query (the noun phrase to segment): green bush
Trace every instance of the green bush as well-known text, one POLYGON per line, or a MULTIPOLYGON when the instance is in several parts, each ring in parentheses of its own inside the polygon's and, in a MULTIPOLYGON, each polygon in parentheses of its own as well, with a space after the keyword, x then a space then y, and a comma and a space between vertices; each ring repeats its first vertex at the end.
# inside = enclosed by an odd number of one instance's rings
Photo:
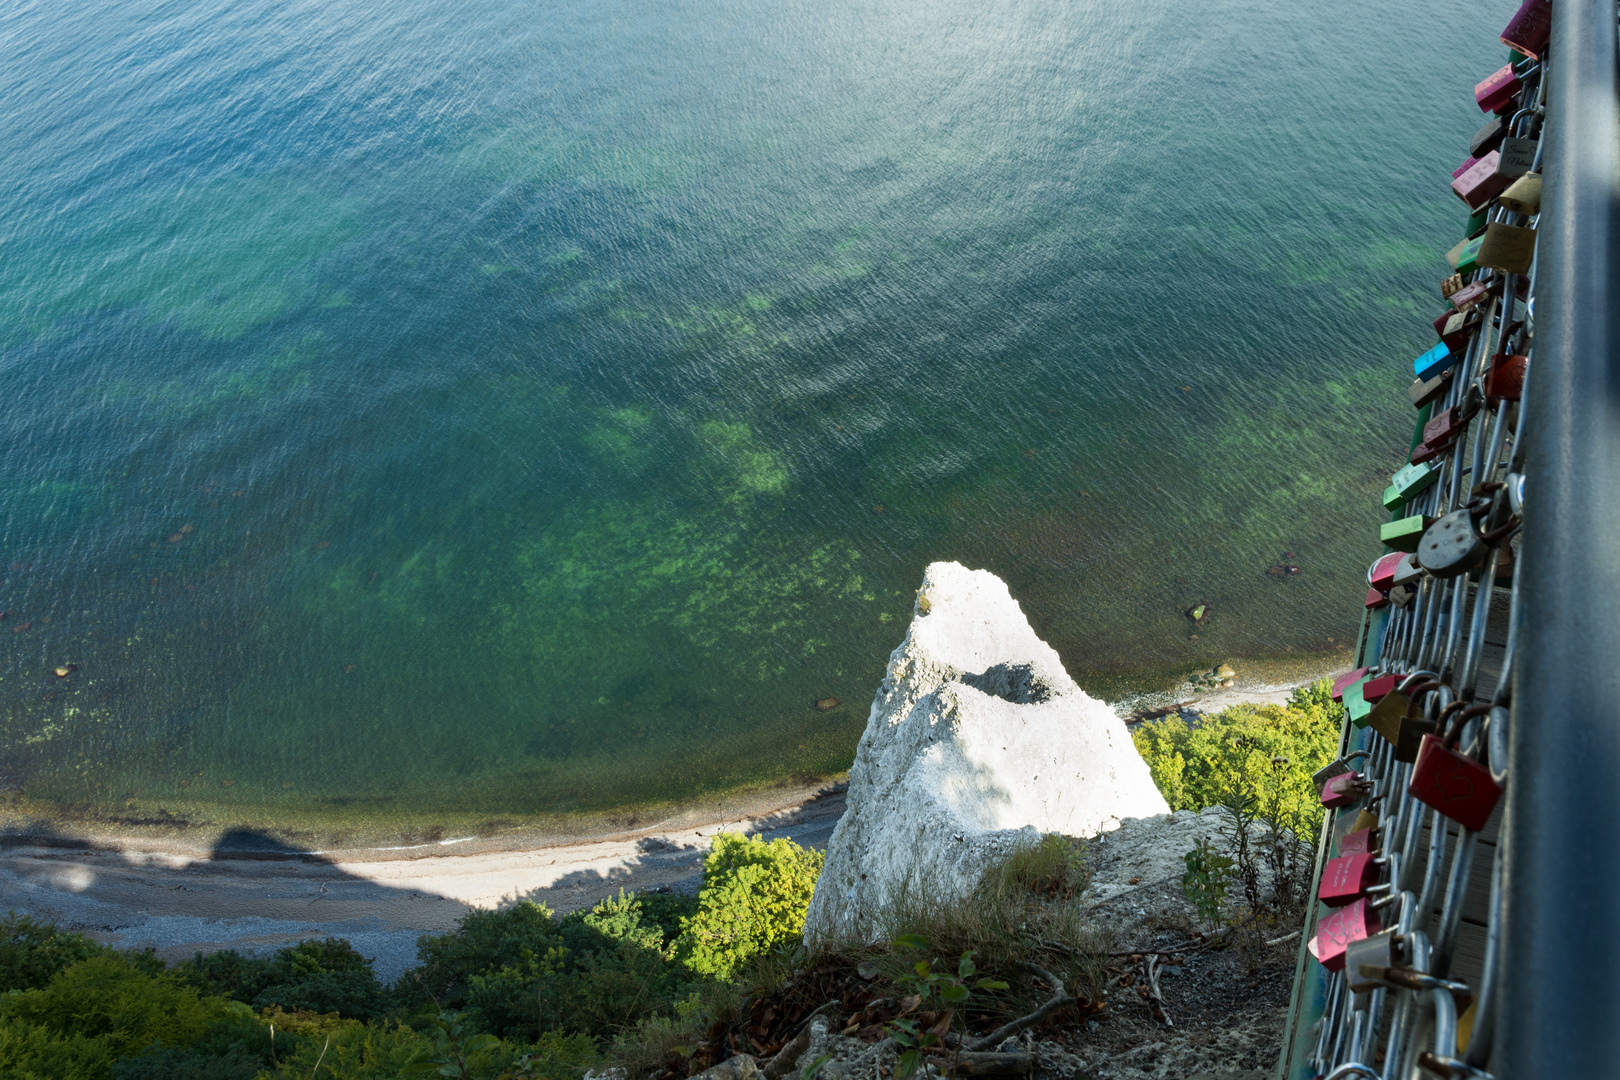
POLYGON ((782 839, 767 841, 724 832, 717 836, 705 863, 697 913, 685 920, 675 954, 697 975, 727 979, 745 962, 779 943, 801 939, 809 903, 824 860, 823 854, 782 839))
POLYGON ((13 911, 0 920, 0 993, 44 987, 57 973, 78 962, 110 950, 78 934, 63 932, 52 925, 40 923, 26 915, 18 915, 13 911))
POLYGON ((1203 719, 1196 728, 1176 718, 1138 725, 1133 732, 1134 743, 1149 767, 1154 780, 1172 809, 1201 810, 1210 806, 1230 804, 1240 794, 1262 789, 1267 803, 1279 817, 1295 817, 1298 835, 1313 843, 1323 813, 1310 775, 1333 759, 1340 739, 1338 709, 1331 700, 1331 683, 1326 680, 1295 690, 1286 706, 1235 706, 1203 719))
POLYGON ((105 1039, 61 1034, 40 1025, 27 1023, 0 1015, 0 1076, 12 1080, 105 1080, 116 1056, 105 1039))
POLYGON ((582 1032, 603 1040, 644 1016, 668 1007, 686 975, 671 959, 671 931, 694 902, 674 897, 649 897, 622 893, 587 910, 559 917, 540 905, 523 902, 507 910, 468 912, 453 934, 419 939, 419 965, 401 981, 419 1004, 427 996, 448 1007, 467 1007, 485 1030, 505 1038, 531 1039, 550 1031, 582 1032))
POLYGON ((232 949, 208 954, 199 953, 172 969, 178 978, 202 992, 231 998, 259 1009, 276 1006, 288 1011, 334 1012, 346 1018, 364 1020, 383 1017, 393 1006, 393 998, 376 978, 371 962, 342 939, 308 940, 280 950, 268 958, 245 957, 232 949))

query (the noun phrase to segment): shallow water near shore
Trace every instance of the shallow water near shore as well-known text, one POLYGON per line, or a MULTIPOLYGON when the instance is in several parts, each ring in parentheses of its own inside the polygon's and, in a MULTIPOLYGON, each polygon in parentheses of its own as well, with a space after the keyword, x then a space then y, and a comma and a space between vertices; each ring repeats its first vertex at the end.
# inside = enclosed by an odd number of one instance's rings
POLYGON ((1479 119, 1468 89, 1503 58, 1483 46, 1512 6, 1238 4, 733 4, 241 3, 20 4, 0 16, 13 61, 0 76, 0 147, 12 168, 0 194, 0 447, 0 785, 19 812, 128 823, 543 822, 834 775, 848 767, 887 655, 904 634, 925 564, 947 558, 997 572, 1081 685, 1110 698, 1169 689, 1183 672, 1247 658, 1333 657, 1355 641, 1357 582, 1376 550, 1377 499, 1410 429, 1398 395, 1439 303, 1436 286, 1464 217, 1445 185, 1479 119))

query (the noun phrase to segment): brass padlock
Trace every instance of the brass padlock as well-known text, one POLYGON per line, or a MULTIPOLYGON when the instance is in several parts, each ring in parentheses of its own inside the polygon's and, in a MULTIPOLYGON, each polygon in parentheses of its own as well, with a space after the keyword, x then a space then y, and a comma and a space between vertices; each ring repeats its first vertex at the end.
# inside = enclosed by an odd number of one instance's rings
POLYGON ((1526 173, 1509 186, 1499 198, 1500 204, 1512 212, 1533 216, 1539 212, 1542 188, 1542 176, 1538 173, 1526 173))
POLYGON ((1409 397, 1414 407, 1420 408, 1438 399, 1448 392, 1452 380, 1455 374, 1455 369, 1449 369, 1428 380, 1415 379, 1409 388, 1409 397))
MULTIPOLYGON (((1400 718, 1393 755, 1396 761, 1410 764, 1416 761, 1424 736, 1432 734, 1438 729, 1437 721, 1427 719, 1424 715, 1414 712, 1409 708, 1400 718)), ((1429 689, 1438 688, 1441 684, 1422 684, 1429 689)))
POLYGON ((1442 299, 1448 299, 1465 286, 1461 275, 1453 274, 1443 279, 1441 285, 1442 299))
POLYGON ((1418 562, 1426 572, 1442 580, 1461 576, 1484 560, 1487 547, 1474 528, 1472 512, 1465 507, 1446 515, 1437 521, 1423 533, 1417 548, 1418 562))
POLYGON ((1531 228, 1509 225, 1499 222, 1491 222, 1479 242, 1473 266, 1467 268, 1490 267, 1514 274, 1523 274, 1528 271, 1535 253, 1536 231, 1531 228))

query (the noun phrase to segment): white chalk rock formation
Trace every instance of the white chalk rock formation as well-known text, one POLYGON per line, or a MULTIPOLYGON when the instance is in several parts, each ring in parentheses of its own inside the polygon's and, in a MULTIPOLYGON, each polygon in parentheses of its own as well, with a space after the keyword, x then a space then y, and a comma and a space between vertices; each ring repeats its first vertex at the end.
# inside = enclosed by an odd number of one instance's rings
POLYGON ((1107 705, 1085 694, 1067 674, 1054 650, 1038 638, 1004 583, 993 574, 941 561, 928 567, 908 635, 892 655, 851 768, 846 810, 832 836, 807 918, 806 936, 870 934, 874 916, 910 883, 962 896, 977 885, 988 862, 1047 831, 1087 837, 1117 826, 1121 819, 1169 813, 1123 722, 1107 705))

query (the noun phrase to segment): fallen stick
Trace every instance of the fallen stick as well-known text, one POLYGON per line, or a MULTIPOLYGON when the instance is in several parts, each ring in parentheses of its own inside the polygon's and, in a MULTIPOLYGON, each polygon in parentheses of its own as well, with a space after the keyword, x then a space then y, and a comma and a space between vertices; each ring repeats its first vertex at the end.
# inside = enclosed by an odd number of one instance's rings
POLYGON ((1010 1022, 988 1035, 963 1044, 966 1050, 977 1051, 999 1044, 1003 1040, 1039 1023, 1057 1010, 1076 1002, 1067 993, 1061 980, 1045 969, 1030 963, 1023 963, 1024 967, 1038 976, 1053 990, 1053 997, 1032 1013, 1010 1022))

